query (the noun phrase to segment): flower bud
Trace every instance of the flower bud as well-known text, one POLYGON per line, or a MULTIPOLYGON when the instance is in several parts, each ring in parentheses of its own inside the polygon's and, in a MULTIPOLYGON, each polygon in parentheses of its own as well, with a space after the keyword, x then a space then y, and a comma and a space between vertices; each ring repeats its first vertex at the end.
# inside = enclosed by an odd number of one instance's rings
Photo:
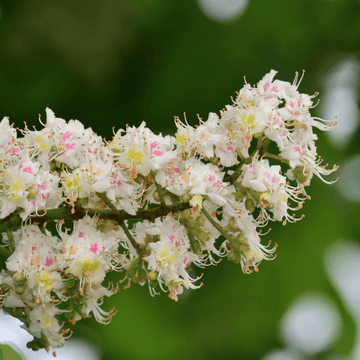
POLYGON ((24 273, 16 272, 15 272, 13 276, 13 280, 18 283, 23 283, 27 280, 26 279, 23 274, 24 273))
POLYGON ((200 255, 202 253, 201 246, 199 242, 200 241, 194 240, 196 239, 192 240, 190 239, 191 246, 192 250, 196 255, 200 255))
POLYGON ((260 197, 260 204, 263 208, 270 209, 274 206, 272 204, 271 201, 271 197, 270 193, 266 192, 263 192, 260 197))
POLYGON ((292 173, 293 177, 301 183, 306 183, 312 176, 312 172, 311 174, 310 170, 306 170, 304 175, 304 168, 301 166, 296 166, 292 171, 292 173))
POLYGON ((263 258, 263 255, 257 251, 248 249, 250 250, 248 250, 243 252, 244 256, 245 256, 246 260, 251 260, 255 263, 256 263, 260 262, 263 258))
POLYGON ((153 195, 154 199, 156 202, 160 202, 160 197, 158 191, 155 191, 153 195))
POLYGON ((127 277, 131 279, 132 278, 134 278, 136 274, 138 269, 136 268, 138 267, 130 267, 127 271, 127 277))
POLYGON ((196 208, 200 209, 202 208, 202 204, 203 200, 202 195, 196 194, 198 195, 194 195, 190 201, 189 202, 189 203, 191 207, 198 207, 196 208))
POLYGON ((115 220, 107 219, 98 219, 97 224, 97 229, 101 231, 102 233, 106 233, 113 230, 116 231, 120 230, 119 229, 119 227, 116 221, 115 220))
POLYGON ((210 233, 202 228, 193 228, 192 231, 196 238, 200 241, 203 246, 205 246, 207 245, 207 241, 209 241, 210 237, 210 233))
POLYGON ((37 341, 42 345, 45 347, 48 347, 49 346, 49 342, 46 336, 42 333, 41 334, 41 338, 38 338, 37 341))
POLYGON ((87 197, 83 198, 77 200, 79 204, 83 206, 88 204, 89 200, 89 198, 87 197))
POLYGON ((250 214, 251 213, 255 210, 255 206, 254 202, 251 198, 247 198, 245 202, 245 206, 247 210, 248 210, 250 214))
POLYGON ((144 283, 148 278, 148 274, 146 270, 144 268, 140 268, 138 272, 138 279, 140 283, 144 283))
POLYGON ((26 347, 34 351, 38 351, 41 348, 39 343, 38 342, 36 338, 33 338, 35 339, 31 341, 26 344, 26 347))
POLYGON ((190 201, 191 197, 191 195, 187 194, 183 195, 182 194, 181 199, 182 201, 187 203, 188 202, 190 201))
POLYGON ((149 271, 148 274, 148 278, 150 281, 154 281, 157 280, 158 276, 158 272, 156 271, 149 271))
POLYGON ((69 289, 73 287, 75 283, 75 279, 69 279, 66 283, 66 287, 69 289))
POLYGON ((154 288, 158 285, 158 281, 156 280, 150 280, 149 284, 150 286, 150 287, 154 288))
POLYGON ((227 256, 227 259, 232 262, 236 263, 240 263, 241 259, 240 253, 236 251, 232 250, 227 256))
POLYGON ((18 294, 22 294, 24 293, 26 289, 25 285, 21 284, 15 287, 15 292, 18 294))
POLYGON ((127 269, 127 276, 130 280, 131 279, 135 277, 137 272, 141 265, 140 260, 142 260, 138 257, 139 258, 136 258, 132 261, 127 269))

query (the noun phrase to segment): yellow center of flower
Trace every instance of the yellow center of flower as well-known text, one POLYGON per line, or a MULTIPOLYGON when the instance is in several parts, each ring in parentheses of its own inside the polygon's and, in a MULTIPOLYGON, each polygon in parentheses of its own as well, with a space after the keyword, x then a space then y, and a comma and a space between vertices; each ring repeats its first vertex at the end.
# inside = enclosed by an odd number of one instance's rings
POLYGON ((175 255, 170 253, 168 249, 162 249, 160 253, 160 257, 163 262, 167 265, 173 265, 175 260, 175 255))
POLYGON ((48 289, 52 287, 53 281, 52 282, 50 274, 46 273, 47 272, 42 272, 39 279, 39 283, 45 288, 43 289, 48 289))
POLYGON ((13 184, 11 187, 11 191, 13 192, 17 192, 23 189, 24 187, 19 179, 18 181, 17 181, 14 183, 13 184))
POLYGON ((176 139, 177 143, 181 144, 179 145, 184 145, 185 137, 186 139, 186 134, 184 133, 177 135, 176 139))
POLYGON ((36 191, 32 188, 28 188, 28 193, 29 191, 28 198, 31 199, 32 199, 36 197, 36 191))
POLYGON ((10 188, 9 191, 11 195, 11 196, 15 202, 16 202, 20 201, 18 192, 20 192, 24 187, 19 179, 18 181, 14 182, 10 188))
POLYGON ((37 147, 41 150, 45 150, 50 146, 44 142, 43 143, 43 139, 44 135, 38 135, 36 139, 36 141, 37 147))
POLYGON ((85 260, 84 260, 81 266, 81 273, 84 274, 89 273, 93 273, 99 268, 100 264, 100 262, 96 260, 87 259, 85 260))
POLYGON ((45 316, 43 319, 43 321, 46 327, 47 326, 51 326, 54 322, 55 320, 52 318, 48 316, 45 316))
POLYGON ((69 190, 74 190, 78 188, 79 186, 79 177, 74 175, 72 179, 68 178, 65 182, 65 187, 69 190))
POLYGON ((142 150, 137 150, 135 146, 133 146, 128 150, 127 155, 132 162, 136 164, 142 163, 141 162, 145 154, 144 153, 142 150))
POLYGON ((255 125, 255 114, 253 113, 249 113, 251 114, 243 114, 241 118, 242 123, 245 127, 250 128, 248 127, 253 128, 255 125))

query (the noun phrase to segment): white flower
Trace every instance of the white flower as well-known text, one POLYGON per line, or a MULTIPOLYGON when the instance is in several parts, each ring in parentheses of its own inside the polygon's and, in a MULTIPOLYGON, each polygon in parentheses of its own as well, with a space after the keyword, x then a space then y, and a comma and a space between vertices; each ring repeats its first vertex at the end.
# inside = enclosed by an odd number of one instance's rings
POLYGON ((102 305, 104 296, 109 296, 113 295, 116 291, 113 292, 109 290, 102 286, 99 286, 91 289, 92 291, 87 290, 84 296, 84 306, 81 311, 88 316, 92 312, 96 320, 100 323, 104 324, 108 324, 111 320, 113 315, 114 315, 113 310, 107 312, 100 308, 100 305, 102 305))
POLYGON ((149 174, 151 170, 158 170, 165 164, 175 157, 175 153, 172 151, 175 139, 169 136, 155 135, 147 128, 145 122, 142 123, 139 128, 132 127, 128 127, 124 136, 121 135, 122 129, 117 133, 114 139, 109 145, 110 149, 112 149, 114 158, 124 167, 133 169, 137 173, 145 176, 149 174))
POLYGON ((186 287, 197 288, 200 286, 196 286, 192 283, 197 279, 192 279, 186 271, 187 266, 192 262, 198 260, 198 256, 188 250, 190 250, 190 243, 184 227, 171 218, 167 218, 160 227, 160 240, 154 243, 150 243, 149 246, 151 253, 148 257, 144 258, 148 263, 148 270, 158 273, 160 285, 165 281, 165 285, 169 287, 173 299, 177 301, 175 290, 179 290, 181 284, 186 287))
POLYGON ((255 190, 257 193, 249 191, 255 201, 257 201, 265 216, 264 222, 268 220, 267 211, 268 210, 273 213, 273 220, 282 221, 284 216, 289 221, 299 220, 288 214, 288 210, 296 211, 301 208, 304 198, 300 198, 300 194, 304 194, 302 185, 295 188, 286 183, 286 178, 280 174, 281 167, 277 165, 270 166, 268 159, 260 159, 256 156, 250 165, 244 165, 244 174, 241 184, 245 187, 255 190), (288 202, 289 198, 299 204, 297 207, 293 208, 289 206, 288 202))
POLYGON ((64 310, 58 309, 54 304, 48 304, 44 307, 38 306, 31 310, 29 317, 30 323, 29 328, 29 332, 37 338, 41 338, 42 333, 47 337, 50 346, 54 347, 60 347, 64 346, 66 340, 69 336, 65 337, 60 332, 62 326, 60 326, 58 321, 54 316, 64 312, 64 310))

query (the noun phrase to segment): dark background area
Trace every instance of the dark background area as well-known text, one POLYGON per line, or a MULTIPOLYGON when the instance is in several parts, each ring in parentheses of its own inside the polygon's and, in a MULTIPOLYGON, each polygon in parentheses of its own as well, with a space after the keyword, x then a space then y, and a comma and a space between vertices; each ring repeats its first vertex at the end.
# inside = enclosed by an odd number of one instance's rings
MULTIPOLYGON (((277 0, 250 0, 243 14, 227 22, 217 22, 205 16, 195 1, 144 0, 58 1, 33 0, 27 1, 0 1, 0 116, 7 116, 18 126, 38 124, 38 113, 45 117, 45 107, 51 108, 58 117, 68 120, 77 119, 107 139, 112 137, 112 127, 124 128, 125 124, 138 125, 144 120, 154 133, 175 134, 174 117, 186 113, 189 123, 195 124, 199 113, 205 120, 209 112, 218 112, 243 85, 243 75, 250 84, 258 82, 271 68, 278 71, 278 79, 292 82, 295 71, 307 70, 299 91, 310 94, 324 91, 321 78, 340 59, 349 56, 359 59, 360 31, 360 1, 295 0, 288 2, 277 0)), ((337 191, 342 182, 329 186, 315 178, 308 192, 313 199, 304 205, 305 218, 297 224, 272 224, 273 230, 261 239, 265 245, 270 240, 279 244, 276 261, 261 263, 259 274, 243 275, 241 267, 224 260, 218 266, 204 270, 203 287, 180 296, 177 304, 163 294, 152 299, 147 288, 134 285, 104 302, 104 310, 115 306, 118 313, 109 325, 98 325, 94 318, 81 321, 74 329, 75 336, 81 335, 100 348, 104 359, 208 359, 259 359, 272 349, 282 346, 278 333, 279 321, 293 300, 306 291, 321 291, 329 295, 335 302, 343 322, 343 330, 329 352, 349 355, 354 345, 356 324, 325 272, 322 259, 325 250, 334 240, 350 238, 359 240, 359 202, 346 202, 337 191)), ((359 131, 354 135, 345 148, 339 149, 320 131, 316 131, 319 137, 317 144, 318 152, 330 165, 339 164, 359 151, 359 131)), ((312 113, 321 117, 322 103, 312 113)), ((120 274, 110 274, 109 279, 119 280, 120 274)))

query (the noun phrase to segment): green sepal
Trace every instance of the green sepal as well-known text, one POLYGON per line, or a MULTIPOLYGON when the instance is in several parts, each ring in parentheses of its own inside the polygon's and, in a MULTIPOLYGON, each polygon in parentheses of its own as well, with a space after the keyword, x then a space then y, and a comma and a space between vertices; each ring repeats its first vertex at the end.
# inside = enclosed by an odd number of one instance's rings
POLYGON ((140 283, 144 283, 143 282, 147 281, 148 277, 148 273, 147 272, 144 268, 140 268, 138 271, 138 279, 140 283))
POLYGON ((70 289, 74 286, 76 279, 72 278, 72 279, 67 280, 66 285, 67 288, 70 289))
POLYGON ((190 239, 190 242, 192 250, 196 255, 200 255, 202 252, 201 246, 199 241, 198 241, 194 239, 190 239))
POLYGON ((133 268, 129 268, 127 271, 127 277, 131 279, 132 278, 134 278, 138 270, 137 267, 131 267, 133 268))
POLYGON ((149 284, 150 286, 150 287, 154 288, 158 285, 158 281, 156 280, 150 280, 149 284))
POLYGON ((156 271, 149 271, 148 274, 148 279, 151 281, 156 281, 158 277, 158 272, 156 271))
POLYGON ((236 263, 240 263, 241 259, 241 257, 240 253, 234 250, 233 250, 227 255, 227 259, 232 262, 236 263))
POLYGON ((245 206, 247 210, 248 210, 250 214, 251 213, 255 210, 255 206, 254 202, 251 198, 247 198, 245 202, 245 206))
POLYGON ((25 283, 26 281, 26 279, 24 275, 22 274, 24 273, 16 272, 15 272, 13 276, 13 280, 18 283, 25 283))
MULTIPOLYGON (((308 179, 308 177, 309 175, 304 174, 304 168, 301 166, 296 166, 292 171, 294 178, 300 182, 301 183, 305 183, 308 179)), ((306 171, 310 174, 309 170, 306 171)))
POLYGON ((127 270, 127 277, 130 278, 134 278, 140 266, 140 260, 142 260, 138 257, 133 260, 129 266, 129 268, 127 270))

